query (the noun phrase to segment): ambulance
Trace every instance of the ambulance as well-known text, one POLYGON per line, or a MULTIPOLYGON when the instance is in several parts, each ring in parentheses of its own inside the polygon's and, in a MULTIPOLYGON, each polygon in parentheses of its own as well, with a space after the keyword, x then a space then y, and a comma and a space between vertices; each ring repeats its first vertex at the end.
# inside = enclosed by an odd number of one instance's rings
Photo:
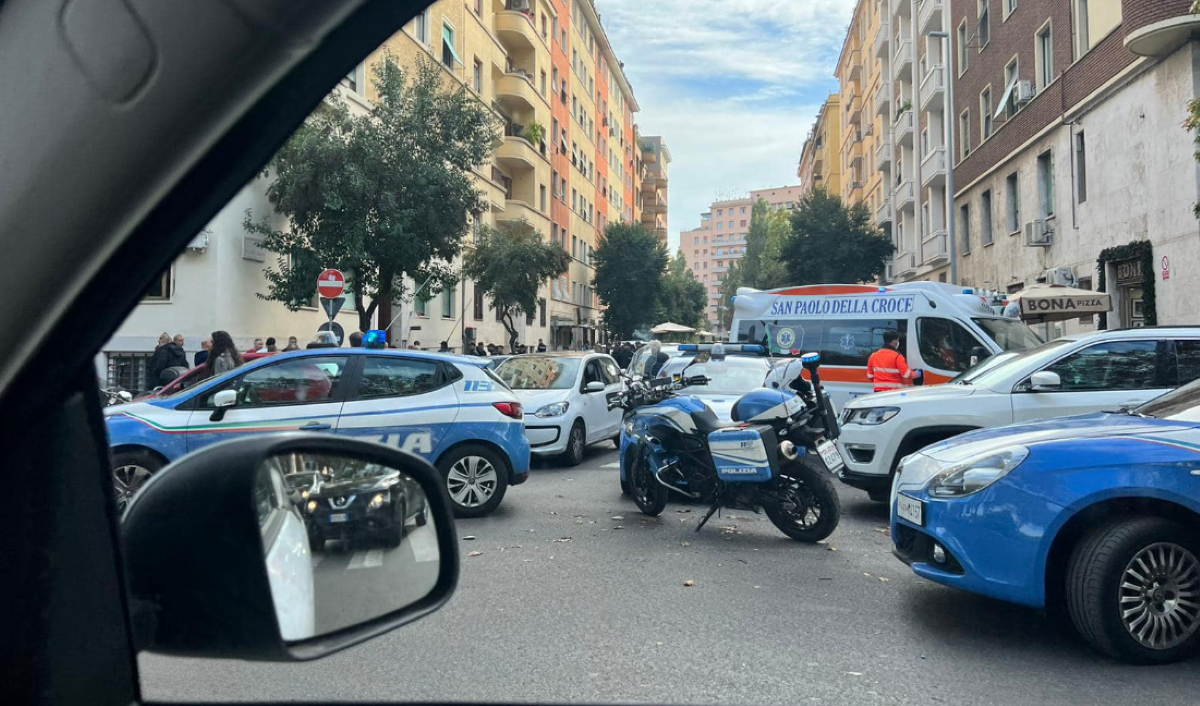
POLYGON ((821 354, 821 379, 839 410, 852 398, 874 391, 867 374, 868 357, 882 346, 884 331, 894 329, 900 333, 900 348, 910 367, 924 371, 923 385, 945 383, 977 363, 999 352, 1030 349, 1044 342, 1021 321, 996 314, 986 299, 968 288, 938 282, 911 282, 886 286, 833 284, 788 287, 766 291, 740 287, 733 300, 734 314, 728 341, 764 345, 781 358, 813 351, 821 354))

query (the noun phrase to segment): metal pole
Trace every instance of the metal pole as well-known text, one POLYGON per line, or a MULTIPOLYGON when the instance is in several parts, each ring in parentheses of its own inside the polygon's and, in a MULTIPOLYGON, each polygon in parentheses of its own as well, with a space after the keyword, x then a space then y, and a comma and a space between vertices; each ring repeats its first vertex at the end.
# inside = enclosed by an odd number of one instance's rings
POLYGON ((954 202, 955 183, 954 178, 955 146, 954 137, 953 88, 954 65, 952 41, 949 31, 943 32, 930 32, 930 36, 945 38, 945 63, 946 69, 945 108, 944 113, 947 160, 946 192, 945 196, 947 232, 949 241, 950 283, 959 284, 958 274, 957 251, 954 202))

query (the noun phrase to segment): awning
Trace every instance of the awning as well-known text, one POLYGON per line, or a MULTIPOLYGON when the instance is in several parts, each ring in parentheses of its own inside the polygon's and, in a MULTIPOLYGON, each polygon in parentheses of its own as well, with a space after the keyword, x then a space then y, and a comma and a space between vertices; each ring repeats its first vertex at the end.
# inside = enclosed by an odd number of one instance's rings
POLYGON ((653 334, 680 333, 694 333, 695 329, 694 328, 670 322, 665 322, 656 326, 649 331, 653 334))
POLYGON ((1036 285, 1009 296, 1009 302, 1019 302, 1021 313, 1021 318, 1026 321, 1041 322, 1059 321, 1112 311, 1111 296, 1107 293, 1079 289, 1056 285, 1036 285))
POLYGON ((443 24, 443 39, 445 44, 449 49, 457 63, 465 65, 463 61, 457 52, 455 46, 453 31, 449 26, 443 24))

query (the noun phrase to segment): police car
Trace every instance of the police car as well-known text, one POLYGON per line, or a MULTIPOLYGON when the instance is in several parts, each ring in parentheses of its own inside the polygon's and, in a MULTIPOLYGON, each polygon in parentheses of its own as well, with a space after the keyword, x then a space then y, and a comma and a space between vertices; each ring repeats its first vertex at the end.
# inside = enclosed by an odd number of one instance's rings
POLYGON ((509 485, 521 484, 529 475, 530 447, 524 432, 522 407, 514 393, 484 368, 485 359, 411 351, 330 348, 279 354, 257 361, 169 396, 105 409, 118 505, 125 503, 149 476, 174 460, 209 444, 247 434, 299 430, 351 435, 388 444, 425 457, 445 475, 448 493, 460 518, 487 515, 499 505, 509 485))

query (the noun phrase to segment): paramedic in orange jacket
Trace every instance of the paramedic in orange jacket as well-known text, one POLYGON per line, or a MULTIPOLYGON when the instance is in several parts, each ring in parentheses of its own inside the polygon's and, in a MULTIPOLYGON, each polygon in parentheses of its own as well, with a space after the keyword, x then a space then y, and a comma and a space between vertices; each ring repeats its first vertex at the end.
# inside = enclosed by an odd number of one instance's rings
POLYGON ((921 371, 910 369, 903 355, 898 351, 900 336, 896 330, 889 329, 883 333, 884 346, 869 357, 867 368, 867 377, 873 382, 875 392, 898 389, 904 386, 913 384, 913 379, 921 377, 921 371))

